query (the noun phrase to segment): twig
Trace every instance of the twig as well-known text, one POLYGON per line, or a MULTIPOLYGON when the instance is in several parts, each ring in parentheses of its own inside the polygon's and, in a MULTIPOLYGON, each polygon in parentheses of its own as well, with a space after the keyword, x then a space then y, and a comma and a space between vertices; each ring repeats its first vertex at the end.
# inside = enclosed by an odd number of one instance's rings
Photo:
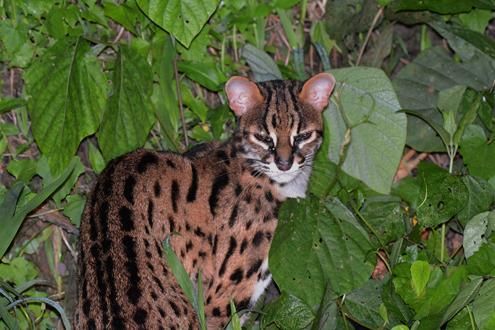
POLYGON ((356 62, 357 67, 360 63, 366 47, 368 43, 371 36, 371 34, 380 17, 382 16, 383 12, 383 7, 380 7, 380 8, 376 14, 369 29, 365 39, 362 45, 356 62))
POLYGON ((125 30, 123 26, 121 26, 117 35, 113 41, 111 42, 114 44, 118 42, 122 37, 124 33, 125 30))
MULTIPOLYGON (((180 89, 179 78, 178 70, 177 65, 177 54, 176 52, 173 60, 174 74, 174 75, 176 83, 176 90, 179 106, 180 118, 183 132, 184 136, 184 141, 186 149, 188 148, 189 143, 187 133, 186 124, 185 120, 184 113, 182 98, 180 89)), ((175 39, 172 35, 171 37, 172 43, 174 47, 174 51, 176 44, 175 39)))
POLYGON ((62 229, 60 228, 58 228, 58 230, 65 245, 67 249, 68 249, 72 256, 75 262, 76 261, 77 263, 77 255, 76 253, 68 241, 62 229))

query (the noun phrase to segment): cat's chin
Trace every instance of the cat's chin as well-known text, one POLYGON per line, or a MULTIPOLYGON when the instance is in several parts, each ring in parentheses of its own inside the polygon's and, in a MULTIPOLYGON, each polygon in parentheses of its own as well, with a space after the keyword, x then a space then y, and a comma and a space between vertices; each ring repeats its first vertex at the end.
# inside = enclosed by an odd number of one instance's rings
POLYGON ((278 192, 286 198, 303 198, 305 197, 311 171, 311 167, 307 166, 292 172, 286 171, 285 176, 279 175, 270 178, 278 184, 278 192))

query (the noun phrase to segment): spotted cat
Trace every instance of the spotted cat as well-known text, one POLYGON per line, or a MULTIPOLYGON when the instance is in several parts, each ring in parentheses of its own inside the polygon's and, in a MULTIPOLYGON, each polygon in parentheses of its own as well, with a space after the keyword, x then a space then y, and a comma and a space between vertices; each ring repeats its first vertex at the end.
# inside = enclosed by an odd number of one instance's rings
POLYGON ((225 89, 230 106, 238 120, 238 127, 229 142, 203 145, 183 155, 141 149, 112 161, 100 176, 85 208, 80 229, 80 272, 78 302, 74 323, 76 329, 198 329, 198 318, 166 263, 162 251, 162 242, 169 236, 171 245, 191 278, 196 281, 201 270, 204 290, 205 312, 209 329, 223 328, 228 322, 230 315, 229 301, 233 300, 238 311, 247 308, 257 300, 272 279, 268 269, 268 253, 277 222, 277 209, 285 198, 304 197, 308 182, 313 158, 322 141, 322 113, 336 82, 329 73, 321 73, 304 82, 275 80, 257 84, 243 77, 232 77, 227 83, 225 89))

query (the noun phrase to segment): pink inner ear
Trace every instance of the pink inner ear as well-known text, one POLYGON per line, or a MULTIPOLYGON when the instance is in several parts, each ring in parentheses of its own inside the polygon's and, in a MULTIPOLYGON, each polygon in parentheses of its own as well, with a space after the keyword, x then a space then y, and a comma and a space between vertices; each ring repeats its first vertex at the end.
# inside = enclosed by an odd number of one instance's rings
POLYGON ((329 98, 334 88, 335 84, 335 78, 331 74, 327 73, 321 73, 314 76, 307 81, 304 85, 299 95, 300 99, 305 103, 310 104, 314 108, 319 111, 323 111, 328 104, 329 98))
POLYGON ((238 117, 241 116, 258 104, 262 102, 263 98, 258 88, 255 83, 244 77, 234 76, 228 80, 225 86, 225 92, 226 92, 230 107, 238 117))

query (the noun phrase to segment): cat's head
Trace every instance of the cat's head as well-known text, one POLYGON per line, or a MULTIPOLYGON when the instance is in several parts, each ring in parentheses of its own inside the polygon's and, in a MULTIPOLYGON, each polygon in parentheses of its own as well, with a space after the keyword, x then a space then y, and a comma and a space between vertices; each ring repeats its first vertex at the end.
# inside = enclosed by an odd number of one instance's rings
POLYGON ((322 141, 323 122, 321 113, 327 106, 335 84, 335 78, 330 73, 321 73, 314 76, 305 82, 276 80, 258 83, 253 82, 243 77, 232 77, 227 83, 225 89, 231 108, 239 119, 237 135, 241 142, 241 153, 243 157, 249 159, 253 169, 268 176, 272 180, 282 185, 288 184, 296 179, 302 174, 309 174, 313 158, 322 141))

